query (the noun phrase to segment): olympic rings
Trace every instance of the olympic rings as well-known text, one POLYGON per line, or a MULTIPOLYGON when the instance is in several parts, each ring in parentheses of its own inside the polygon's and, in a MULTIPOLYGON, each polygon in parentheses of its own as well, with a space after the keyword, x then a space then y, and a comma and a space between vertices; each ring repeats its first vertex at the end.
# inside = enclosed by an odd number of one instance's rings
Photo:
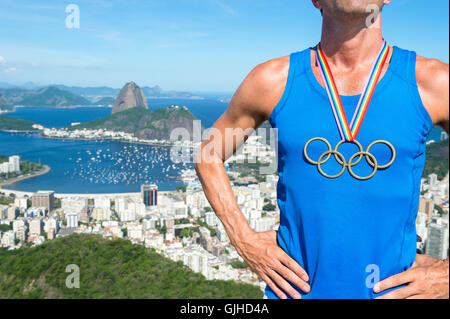
MULTIPOLYGON (((379 143, 387 145, 390 148, 391 152, 391 161, 385 165, 379 166, 378 165, 378 169, 384 169, 392 165, 396 157, 396 151, 392 144, 387 141, 381 140, 379 140, 372 142, 368 147, 366 151, 367 152, 369 152, 370 148, 374 145, 379 143)), ((369 163, 372 167, 373 165, 369 159, 368 160, 369 163)))
POLYGON ((391 166, 395 160, 396 156, 396 151, 393 145, 387 141, 383 140, 378 140, 371 143, 365 151, 363 149, 361 144, 356 140, 349 142, 358 145, 359 151, 353 154, 347 163, 345 158, 338 150, 339 146, 344 143, 349 141, 342 141, 338 142, 333 150, 330 143, 324 138, 320 137, 316 137, 309 140, 305 145, 303 153, 307 161, 312 164, 317 166, 319 173, 325 177, 332 179, 340 177, 344 172, 347 167, 351 176, 359 180, 367 180, 373 177, 379 169, 385 169, 391 166), (377 144, 385 144, 391 149, 391 159, 386 165, 379 165, 377 160, 374 155, 370 153, 370 148, 377 144), (307 149, 310 143, 317 140, 324 142, 328 147, 328 151, 326 151, 320 155, 317 161, 314 161, 308 156, 307 149), (322 167, 330 158, 333 154, 338 163, 342 165, 342 169, 337 175, 328 175, 323 171, 322 167), (373 169, 372 173, 368 176, 362 177, 353 172, 353 167, 357 165, 361 161, 364 156, 367 162, 373 169), (355 160, 356 156, 359 159, 355 160))
POLYGON ((348 167, 349 173, 355 178, 361 180, 367 180, 373 177, 377 171, 379 167, 378 166, 376 158, 370 153, 366 152, 359 152, 352 155, 349 160, 348 167), (352 160, 353 162, 354 157, 358 156, 359 154, 364 155, 368 158, 371 157, 373 160, 374 165, 373 166, 374 168, 371 174, 366 177, 361 177, 357 175, 353 172, 352 167, 355 165, 352 165, 352 160))
MULTIPOLYGON (((320 140, 326 143, 330 151, 331 151, 331 146, 329 142, 325 139, 321 137, 316 137, 311 139, 306 143, 306 144, 304 148, 304 155, 307 160, 311 163, 315 165, 319 164, 317 163, 319 162, 315 162, 310 159, 307 153, 307 148, 310 143, 316 140, 320 140)), ((330 153, 325 161, 326 162, 330 158, 331 154, 330 153)))
POLYGON ((336 151, 330 150, 332 151, 327 151, 325 152, 319 157, 317 167, 320 173, 324 176, 328 178, 333 179, 341 176, 344 172, 347 165, 347 164, 343 155, 340 153, 336 151), (329 175, 323 172, 322 167, 321 169, 321 164, 325 163, 328 160, 322 161, 321 162, 322 159, 327 153, 329 157, 332 154, 334 154, 336 158, 340 157, 342 161, 339 163, 342 165, 342 169, 338 174, 334 175, 329 175))
MULTIPOLYGON (((363 152, 363 150, 362 145, 357 141, 355 140, 349 143, 353 143, 357 145, 359 149, 359 153, 363 152)), ((338 142, 334 150, 336 152, 338 152, 338 149, 341 144, 344 143, 348 142, 349 141, 340 140, 342 141, 338 142)), ((363 155, 360 155, 358 160, 354 165, 358 164, 361 160, 363 157, 363 155)), ((344 163, 340 161, 336 155, 335 156, 335 157, 339 164, 343 164, 344 163)))

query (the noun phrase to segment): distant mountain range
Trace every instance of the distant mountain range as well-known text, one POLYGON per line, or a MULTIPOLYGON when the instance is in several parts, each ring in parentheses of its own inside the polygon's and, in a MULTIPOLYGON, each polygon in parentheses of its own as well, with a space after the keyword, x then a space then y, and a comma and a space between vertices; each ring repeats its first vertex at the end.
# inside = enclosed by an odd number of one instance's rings
MULTIPOLYGON (((106 87, 79 87, 75 86, 55 85, 57 88, 71 92, 93 100, 97 99, 100 97, 115 97, 120 93, 120 89, 116 88, 106 87)), ((148 98, 165 98, 188 99, 204 99, 203 97, 186 92, 172 91, 164 91, 158 86, 151 87, 145 86, 142 88, 144 95, 148 98)))
POLYGON ((18 88, 0 89, 0 108, 6 109, 10 109, 16 106, 29 106, 52 107, 62 107, 79 106, 92 105, 93 103, 85 98, 68 91, 61 90, 56 87, 47 87, 37 90, 27 90, 18 88))
MULTIPOLYGON (((0 109, 11 109, 16 105, 31 106, 62 107, 86 105, 103 105, 108 106, 112 104, 111 99, 115 98, 119 94, 120 89, 103 86, 101 87, 84 87, 60 85, 41 86, 32 82, 29 82, 19 86, 6 83, 0 83, 0 109), (45 104, 37 104, 42 102, 45 104)), ((151 87, 145 86, 142 90, 146 98, 175 99, 204 99, 203 97, 186 92, 170 91, 164 91, 158 86, 151 87)))

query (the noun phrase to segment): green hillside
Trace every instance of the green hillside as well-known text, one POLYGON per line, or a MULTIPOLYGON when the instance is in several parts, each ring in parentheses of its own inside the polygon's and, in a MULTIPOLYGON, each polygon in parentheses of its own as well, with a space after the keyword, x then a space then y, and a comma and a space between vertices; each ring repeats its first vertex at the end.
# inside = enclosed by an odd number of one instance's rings
POLYGON ((48 87, 23 97, 25 98, 21 101, 17 103, 24 106, 57 107, 74 106, 87 105, 92 105, 92 103, 86 99, 80 96, 74 94, 68 91, 64 91, 59 89, 55 87, 48 87))
POLYGON ((38 130, 32 127, 35 123, 27 120, 24 120, 13 117, 7 116, 0 116, 0 131, 4 130, 5 131, 36 131, 38 130))
POLYGON ((426 158, 426 164, 423 176, 426 177, 430 174, 435 173, 437 174, 439 179, 443 179, 449 170, 449 139, 445 140, 441 141, 427 145, 426 158))
POLYGON ((33 248, 22 248, 14 251, 0 250, 0 298, 156 298, 160 299, 185 298, 195 299, 214 298, 220 299, 231 298, 262 298, 263 292, 256 286, 228 281, 209 281, 199 274, 195 273, 181 263, 172 261, 141 245, 134 245, 128 241, 119 239, 109 240, 96 235, 75 234, 70 236, 57 239, 33 248), (77 264, 80 270, 80 288, 69 289, 65 286, 66 278, 70 273, 65 273, 66 265, 77 264))
POLYGON ((157 109, 152 111, 142 107, 137 107, 125 110, 121 112, 115 113, 107 117, 93 121, 69 127, 68 130, 93 129, 102 129, 132 133, 139 138, 152 139, 168 139, 172 129, 182 127, 192 132, 193 121, 197 118, 186 108, 182 107, 171 106, 171 107, 157 109))

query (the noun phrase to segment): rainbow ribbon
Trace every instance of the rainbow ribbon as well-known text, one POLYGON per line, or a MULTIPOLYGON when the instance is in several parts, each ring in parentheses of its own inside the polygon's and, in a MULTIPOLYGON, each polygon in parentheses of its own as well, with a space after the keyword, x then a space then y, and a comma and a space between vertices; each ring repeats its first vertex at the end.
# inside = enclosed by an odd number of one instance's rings
POLYGON ((333 112, 342 140, 351 142, 355 140, 358 134, 365 116, 383 68, 391 49, 387 44, 385 40, 381 49, 374 63, 366 85, 356 108, 350 125, 349 125, 337 87, 330 68, 322 49, 320 43, 316 47, 316 58, 323 77, 330 102, 333 112))

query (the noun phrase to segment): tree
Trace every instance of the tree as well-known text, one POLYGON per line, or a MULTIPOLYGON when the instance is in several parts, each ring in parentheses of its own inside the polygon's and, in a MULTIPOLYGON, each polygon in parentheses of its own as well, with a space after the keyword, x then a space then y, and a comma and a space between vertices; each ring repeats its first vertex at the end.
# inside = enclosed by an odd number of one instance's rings
POLYGON ((180 235, 181 238, 190 237, 190 232, 189 228, 185 228, 181 230, 180 235))
POLYGON ((6 232, 12 230, 13 228, 11 224, 10 225, 6 224, 0 224, 0 232, 6 232))
POLYGON ((186 224, 190 223, 190 220, 186 218, 182 218, 180 219, 176 219, 175 222, 176 225, 181 224, 186 224))
POLYGON ((276 207, 276 206, 270 203, 268 204, 266 204, 263 208, 264 211, 275 211, 276 207))
POLYGON ((195 299, 262 298, 263 294, 258 287, 248 284, 238 283, 233 281, 207 280, 200 274, 194 272, 180 262, 175 262, 159 254, 153 249, 148 249, 141 245, 134 245, 129 240, 117 239, 105 239, 98 235, 75 234, 46 242, 41 245, 30 248, 22 248, 12 251, 0 248, 0 298, 60 298, 65 299, 69 298, 84 299, 103 298, 107 299, 126 298, 132 299, 141 298, 195 299), (68 264, 75 264, 81 268, 80 289, 68 289, 66 285, 67 274, 64 270, 68 264), (46 289, 39 290, 39 286, 46 289))
POLYGON ((234 268, 240 269, 243 268, 247 268, 248 266, 245 262, 237 261, 233 261, 230 265, 234 268))
POLYGON ((438 211, 439 215, 442 217, 445 213, 445 212, 440 206, 436 205, 434 205, 434 209, 438 211))

